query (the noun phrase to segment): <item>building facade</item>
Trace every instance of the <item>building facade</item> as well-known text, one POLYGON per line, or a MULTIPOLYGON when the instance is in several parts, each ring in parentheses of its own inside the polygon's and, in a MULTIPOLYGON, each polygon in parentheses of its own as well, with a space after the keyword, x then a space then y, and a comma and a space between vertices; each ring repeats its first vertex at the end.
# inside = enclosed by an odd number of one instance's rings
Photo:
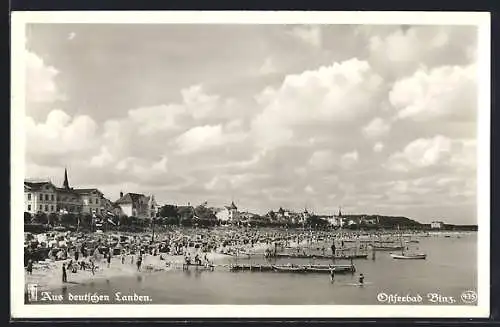
POLYGON ((143 194, 133 193, 128 193, 124 195, 121 191, 120 193, 120 197, 115 203, 120 209, 122 214, 128 216, 132 216, 140 218, 150 218, 155 217, 159 209, 154 196, 155 195, 147 196, 143 194))
POLYGON ((57 189, 50 181, 40 182, 34 182, 24 181, 24 208, 25 212, 29 212, 31 214, 35 214, 39 212, 43 212, 47 214, 57 212, 57 189))
POLYGON ((88 189, 75 189, 70 187, 68 179, 67 170, 65 169, 63 186, 61 188, 57 187, 49 181, 40 181, 36 182, 24 180, 24 197, 25 211, 34 214, 42 212, 47 214, 54 213, 94 214, 101 215, 104 209, 102 205, 105 199, 103 193, 94 188, 88 189))
POLYGON ((217 219, 223 221, 228 222, 237 221, 240 219, 240 215, 236 206, 233 201, 230 206, 224 206, 224 208, 216 213, 216 215, 217 219))
POLYGON ((434 221, 432 222, 431 223, 431 229, 439 229, 443 228, 444 223, 440 221, 434 221))

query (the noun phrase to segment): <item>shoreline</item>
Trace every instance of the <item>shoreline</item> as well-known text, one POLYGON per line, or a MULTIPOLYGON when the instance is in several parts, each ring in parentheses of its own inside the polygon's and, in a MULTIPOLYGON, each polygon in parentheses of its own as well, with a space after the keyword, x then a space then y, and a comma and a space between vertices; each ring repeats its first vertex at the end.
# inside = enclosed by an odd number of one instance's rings
MULTIPOLYGON (((184 256, 161 253, 156 256, 146 254, 139 272, 135 263, 136 256, 127 254, 122 265, 120 256, 113 256, 109 268, 107 265, 107 261, 103 258, 96 260, 97 269, 93 275, 90 269, 82 270, 78 269, 76 273, 67 270, 67 283, 62 282, 62 267, 63 263, 68 263, 71 259, 56 261, 47 261, 35 264, 32 275, 29 275, 24 268, 25 290, 26 294, 28 284, 36 284, 39 291, 48 291, 57 290, 74 285, 84 285, 97 281, 110 280, 119 277, 127 277, 140 276, 145 274, 163 271, 169 271, 181 269, 184 262, 184 256), (133 256, 134 263, 131 262, 133 256)), ((208 261, 216 265, 236 256, 217 252, 208 252, 210 253, 201 253, 202 258, 206 254, 208 261)), ((247 249, 248 252, 255 253, 263 252, 267 248, 267 244, 256 244, 253 248, 247 249)), ((247 255, 242 253, 241 258, 247 255)))
MULTIPOLYGON (((123 264, 120 257, 113 257, 109 268, 105 259, 95 261, 98 267, 93 275, 90 269, 84 270, 78 269, 76 273, 67 270, 67 283, 62 283, 62 263, 66 263, 70 260, 53 261, 35 265, 33 270, 33 274, 29 275, 25 268, 25 293, 27 293, 27 284, 36 284, 39 291, 47 291, 56 290, 75 285, 84 285, 97 281, 110 280, 119 277, 127 277, 140 276, 145 274, 163 271, 171 271, 181 268, 185 258, 181 255, 175 256, 162 254, 163 260, 160 259, 160 255, 156 256, 148 255, 144 256, 144 260, 139 272, 135 263, 131 264, 131 259, 132 255, 127 255, 123 264), (168 267, 167 263, 171 264, 168 267)), ((207 254, 207 258, 216 265, 225 259, 230 258, 231 256, 216 252, 207 254)))

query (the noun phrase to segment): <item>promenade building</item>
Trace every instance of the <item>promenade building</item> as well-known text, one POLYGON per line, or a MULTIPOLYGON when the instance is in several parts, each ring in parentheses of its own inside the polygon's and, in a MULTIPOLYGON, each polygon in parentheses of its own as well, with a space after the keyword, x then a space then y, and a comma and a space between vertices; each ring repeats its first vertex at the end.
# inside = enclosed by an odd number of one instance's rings
POLYGON ((444 225, 445 224, 441 221, 432 221, 431 224, 431 229, 442 229, 444 225))
POLYGON ((120 192, 120 198, 115 202, 116 206, 120 208, 122 214, 128 216, 133 216, 139 218, 151 218, 155 217, 159 209, 158 205, 155 199, 154 195, 148 196, 143 194, 133 193, 128 193, 124 195, 123 192, 120 192))
POLYGON ((84 213, 101 215, 105 209, 103 206, 105 197, 102 192, 95 188, 85 188, 77 189, 70 187, 68 177, 67 171, 65 168, 64 177, 64 181, 62 187, 55 186, 50 180, 44 181, 34 181, 24 180, 24 211, 33 214, 40 213, 40 212, 48 214, 53 213, 71 213, 75 214, 84 213))
POLYGON ((217 219, 227 222, 232 222, 240 220, 240 214, 237 207, 234 203, 234 201, 232 201, 230 206, 224 206, 224 208, 218 212, 216 214, 217 219))

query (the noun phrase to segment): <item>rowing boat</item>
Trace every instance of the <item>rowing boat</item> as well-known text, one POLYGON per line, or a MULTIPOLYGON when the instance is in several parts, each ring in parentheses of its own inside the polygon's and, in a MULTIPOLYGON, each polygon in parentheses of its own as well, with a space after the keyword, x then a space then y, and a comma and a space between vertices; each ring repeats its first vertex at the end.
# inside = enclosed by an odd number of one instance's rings
POLYGON ((396 254, 391 254, 391 257, 394 259, 404 259, 409 260, 422 259, 426 259, 426 254, 400 254, 402 255, 396 254))

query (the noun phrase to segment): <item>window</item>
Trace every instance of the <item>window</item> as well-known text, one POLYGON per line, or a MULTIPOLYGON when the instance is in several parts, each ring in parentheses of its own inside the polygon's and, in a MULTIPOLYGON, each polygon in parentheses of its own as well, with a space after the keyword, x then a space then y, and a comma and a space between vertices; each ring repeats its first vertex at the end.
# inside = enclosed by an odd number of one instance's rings
POLYGON ((27 208, 28 211, 31 211, 31 205, 28 205, 27 208))
POLYGON ((43 211, 43 206, 41 205, 39 205, 40 212, 42 209, 43 211))
POLYGON ((54 195, 52 193, 51 197, 51 201, 54 201, 54 195))
POLYGON ((51 205, 51 211, 54 211, 54 207, 55 206, 51 205))
POLYGON ((49 195, 47 194, 45 194, 45 200, 48 201, 49 199, 49 195))
POLYGON ((47 205, 45 205, 45 211, 49 211, 49 206, 47 205))
POLYGON ((43 201, 43 194, 40 194, 39 199, 41 201, 43 201))
POLYGON ((89 198, 88 202, 89 200, 89 204, 92 204, 92 198, 89 198))
POLYGON ((28 200, 31 200, 31 193, 28 193, 27 198, 28 196, 28 200))

